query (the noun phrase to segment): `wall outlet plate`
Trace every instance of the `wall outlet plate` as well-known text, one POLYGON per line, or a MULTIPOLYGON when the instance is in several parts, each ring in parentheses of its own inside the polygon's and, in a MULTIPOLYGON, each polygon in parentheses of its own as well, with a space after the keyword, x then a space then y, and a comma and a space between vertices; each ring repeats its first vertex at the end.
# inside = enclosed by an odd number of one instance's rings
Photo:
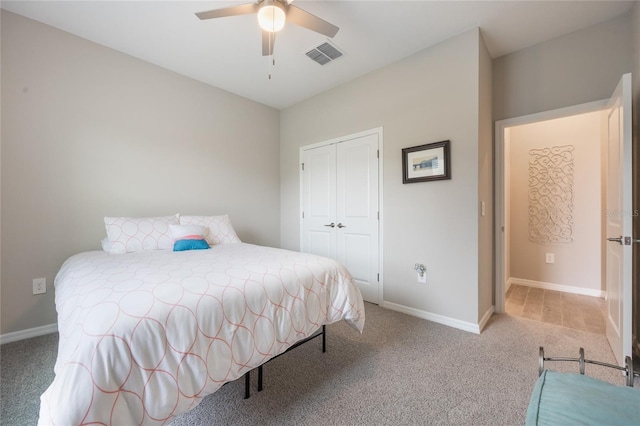
POLYGON ((555 257, 554 253, 546 253, 545 258, 546 263, 551 264, 555 263, 555 257))
POLYGON ((33 279, 33 284, 32 282, 33 288, 33 295, 41 294, 46 293, 46 278, 35 278, 37 279, 33 279))
POLYGON ((426 270, 425 270, 422 275, 418 272, 416 272, 417 274, 417 281, 420 283, 426 283, 427 281, 427 274, 426 270))

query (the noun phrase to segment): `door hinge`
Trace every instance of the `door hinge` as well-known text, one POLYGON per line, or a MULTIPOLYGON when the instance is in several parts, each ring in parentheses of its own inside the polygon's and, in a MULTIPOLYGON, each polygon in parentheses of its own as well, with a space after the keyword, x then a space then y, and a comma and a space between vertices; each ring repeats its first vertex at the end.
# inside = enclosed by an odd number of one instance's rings
POLYGON ((301 170, 304 171, 304 163, 301 163, 301 170))
POLYGON ((380 276, 378 272, 377 276, 377 280, 379 283, 380 279, 380 276))
POLYGON ((377 157, 379 160, 379 150, 377 150, 377 157))
POLYGON ((380 217, 380 214, 378 210, 377 214, 377 218, 379 221, 380 217))
POLYGON ((302 213, 302 219, 304 219, 304 210, 302 213))

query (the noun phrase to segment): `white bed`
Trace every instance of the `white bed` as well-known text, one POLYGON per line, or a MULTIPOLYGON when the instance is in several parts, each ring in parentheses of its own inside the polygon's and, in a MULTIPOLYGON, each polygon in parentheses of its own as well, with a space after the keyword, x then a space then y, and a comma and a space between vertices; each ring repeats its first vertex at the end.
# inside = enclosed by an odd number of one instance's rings
POLYGON ((162 424, 197 405, 202 398, 284 351, 298 341, 311 335, 320 327, 343 319, 360 332, 364 325, 364 309, 361 295, 347 270, 337 262, 323 257, 241 243, 216 245, 209 250, 176 251, 159 250, 120 254, 93 251, 72 256, 63 265, 56 278, 55 285, 60 341, 54 381, 42 396, 39 424, 162 424))

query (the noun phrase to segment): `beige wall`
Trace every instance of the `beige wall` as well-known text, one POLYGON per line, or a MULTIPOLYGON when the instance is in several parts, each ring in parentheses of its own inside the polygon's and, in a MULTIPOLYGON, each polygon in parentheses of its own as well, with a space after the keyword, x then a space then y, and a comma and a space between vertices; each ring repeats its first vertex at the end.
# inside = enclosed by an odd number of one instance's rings
POLYGON ((493 65, 493 120, 500 120, 609 98, 613 92, 622 75, 631 71, 632 61, 633 32, 631 15, 627 14, 621 17, 495 59, 493 65))
POLYGON ((594 112, 574 116, 517 126, 510 128, 509 146, 510 228, 510 278, 528 280, 572 287, 597 293, 604 290, 601 280, 601 268, 602 250, 601 243, 602 205, 600 189, 602 185, 601 160, 601 138, 602 112, 594 112), (574 177, 573 242, 541 244, 529 241, 529 150, 563 145, 574 145, 574 177), (545 262, 545 253, 555 253, 555 264, 549 264, 545 262))
POLYGON ((105 234, 103 216, 148 216, 174 214, 229 214, 240 237, 245 241, 277 246, 279 242, 279 111, 192 80, 112 50, 3 10, 1 23, 2 49, 2 134, 1 159, 2 207, 1 334, 56 323, 52 281, 62 262, 70 255, 85 250, 98 249, 105 234), (47 277, 49 291, 45 295, 32 296, 31 280, 38 277, 47 277))
POLYGON ((478 323, 479 242, 478 199, 479 161, 479 106, 486 107, 486 96, 479 100, 479 57, 480 35, 478 30, 472 30, 341 86, 318 95, 281 112, 281 243, 284 248, 298 249, 300 240, 299 229, 299 147, 382 126, 384 145, 383 191, 384 251, 384 301, 474 324, 478 323), (402 185, 401 148, 451 139, 452 180, 402 185), (413 266, 417 261, 427 266, 428 285, 417 283, 413 266))

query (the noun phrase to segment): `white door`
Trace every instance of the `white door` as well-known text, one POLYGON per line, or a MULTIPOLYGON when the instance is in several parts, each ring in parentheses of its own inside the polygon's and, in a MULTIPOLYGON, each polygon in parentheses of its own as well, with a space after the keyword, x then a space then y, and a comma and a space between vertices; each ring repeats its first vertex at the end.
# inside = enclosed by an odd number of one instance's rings
POLYGON ((379 303, 379 205, 378 134, 370 134, 349 140, 309 149, 303 151, 302 192, 303 207, 302 230, 302 251, 336 259, 347 268, 359 286, 365 300, 374 303, 379 303))
POLYGON ((336 154, 334 144, 303 151, 302 184, 303 209, 302 228, 302 251, 336 259, 335 229, 336 221, 336 154))
POLYGON ((625 73, 610 100, 607 110, 608 140, 606 207, 606 272, 607 314, 606 335, 619 364, 623 366, 625 357, 632 355, 632 225, 632 162, 631 121, 631 75, 625 73))

